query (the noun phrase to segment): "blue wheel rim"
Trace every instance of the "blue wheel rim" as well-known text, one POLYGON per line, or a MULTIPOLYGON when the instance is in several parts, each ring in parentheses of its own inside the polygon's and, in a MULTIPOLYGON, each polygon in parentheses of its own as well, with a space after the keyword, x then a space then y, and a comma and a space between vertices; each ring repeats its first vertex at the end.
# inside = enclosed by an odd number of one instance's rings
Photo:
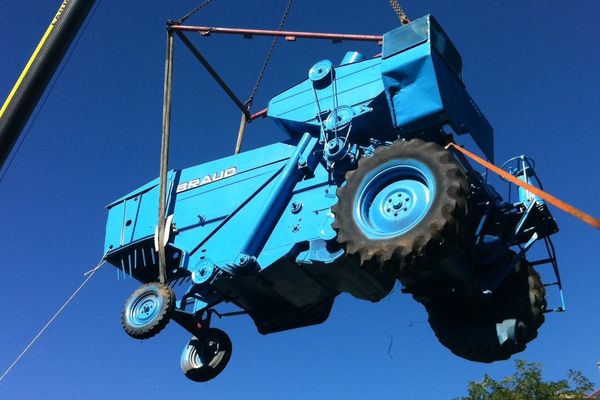
POLYGON ((387 239, 399 236, 409 231, 425 218, 433 202, 436 191, 435 180, 431 171, 425 164, 416 160, 392 160, 376 167, 365 177, 358 190, 354 205, 354 214, 356 222, 359 227, 369 239, 387 239))
POLYGON ((153 291, 147 291, 142 293, 128 305, 126 315, 127 321, 132 327, 140 328, 150 324, 160 313, 163 306, 163 300, 157 292, 153 291))

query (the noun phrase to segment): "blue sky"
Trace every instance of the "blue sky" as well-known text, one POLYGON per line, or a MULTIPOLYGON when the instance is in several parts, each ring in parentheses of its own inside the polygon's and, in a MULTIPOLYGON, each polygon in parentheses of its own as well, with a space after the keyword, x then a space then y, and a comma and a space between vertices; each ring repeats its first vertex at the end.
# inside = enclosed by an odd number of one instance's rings
MULTIPOLYGON (((0 370, 5 369, 83 279, 83 274, 101 258, 106 212, 104 205, 157 176, 159 162, 165 20, 182 15, 197 4, 192 0, 127 2, 103 0, 32 127, 0 186, 0 245, 3 303, 0 309, 0 370)), ((117 281, 115 270, 108 265, 100 272, 0 385, 1 399, 100 399, 190 397, 229 399, 341 399, 441 399, 464 395, 467 381, 481 378, 485 372, 499 379, 512 371, 512 360, 491 365, 468 362, 450 354, 432 335, 423 308, 397 290, 377 305, 340 295, 328 321, 322 325, 266 336, 259 335, 248 317, 235 317, 218 322, 232 337, 235 351, 228 367, 217 379, 205 384, 191 383, 179 371, 179 354, 190 335, 174 324, 152 340, 137 343, 122 332, 119 321, 122 303, 137 286, 132 280, 117 281)), ((600 61, 599 5, 594 1, 554 2, 408 1, 401 2, 412 18, 433 13, 462 53, 466 86, 494 127, 497 161, 522 153, 534 157, 547 191, 596 216, 600 215, 599 189, 600 61)), ((552 209, 561 229, 555 240, 567 298, 568 313, 548 315, 538 337, 519 358, 543 363, 547 379, 563 378, 569 368, 580 369, 600 387, 599 304, 598 231, 560 211, 552 209)), ((171 168, 182 168, 232 154, 240 114, 179 43, 176 48, 171 168)), ((52 1, 0 2, 0 55, 0 96, 4 99, 59 5, 52 1)), ((296 2, 286 25, 293 30, 380 34, 397 27, 398 21, 385 0, 375 1, 296 2)), ((377 45, 338 43, 301 41, 279 44, 255 103, 258 110, 274 95, 303 79, 312 63, 325 57, 338 62, 348 49, 377 54, 377 45)), ((248 96, 270 40, 215 36, 194 40, 241 98, 248 96)), ((275 28, 286 1, 225 2, 217 0, 188 22, 216 26, 275 28)), ((286 138, 269 120, 250 125, 244 149, 254 148, 286 138)))

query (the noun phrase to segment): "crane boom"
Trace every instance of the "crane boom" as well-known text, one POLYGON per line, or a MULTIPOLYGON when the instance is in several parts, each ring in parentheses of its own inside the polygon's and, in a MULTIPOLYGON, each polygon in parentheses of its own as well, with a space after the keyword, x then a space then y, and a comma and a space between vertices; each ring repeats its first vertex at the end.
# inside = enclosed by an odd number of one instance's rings
POLYGON ((24 127, 69 47, 96 0, 64 0, 34 51, 0 110, 0 168, 3 166, 24 127))

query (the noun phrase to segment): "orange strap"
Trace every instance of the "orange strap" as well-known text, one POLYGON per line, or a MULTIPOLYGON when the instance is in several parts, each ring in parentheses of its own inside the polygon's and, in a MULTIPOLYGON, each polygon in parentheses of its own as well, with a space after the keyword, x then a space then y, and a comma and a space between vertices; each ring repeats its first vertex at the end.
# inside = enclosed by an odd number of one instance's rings
POLYGON ((521 180, 507 172, 497 167, 465 149, 453 143, 449 143, 445 148, 452 147, 498 175, 514 184, 519 186, 527 190, 551 204, 568 213, 593 226, 596 228, 600 229, 600 220, 580 210, 557 198, 528 183, 521 180))

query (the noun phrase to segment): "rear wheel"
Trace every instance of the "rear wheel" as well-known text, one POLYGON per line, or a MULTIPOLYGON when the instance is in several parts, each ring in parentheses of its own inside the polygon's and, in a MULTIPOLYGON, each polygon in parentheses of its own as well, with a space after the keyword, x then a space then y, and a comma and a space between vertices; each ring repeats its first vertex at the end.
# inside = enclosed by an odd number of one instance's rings
MULTIPOLYGON (((523 351, 528 343, 536 337, 538 329, 544 321, 544 312, 546 308, 545 290, 538 273, 523 259, 486 302, 476 301, 460 295, 443 297, 432 299, 425 305, 429 315, 429 323, 441 343, 455 354, 469 360, 481 362, 490 362, 509 359, 513 354, 523 351)), ((511 251, 507 256, 507 262, 515 254, 511 251)))
POLYGON ((424 261, 442 253, 444 248, 457 237, 460 220, 466 215, 467 179, 461 167, 449 152, 436 143, 415 139, 408 141, 397 141, 389 146, 379 146, 371 157, 361 158, 357 169, 346 174, 346 184, 337 190, 338 203, 331 208, 336 217, 333 226, 338 235, 338 242, 346 246, 348 254, 359 258, 362 265, 377 275, 399 277, 413 274, 417 265, 424 266, 424 261))
POLYGON ((232 351, 232 344, 230 339, 226 333, 219 329, 208 327, 200 339, 195 337, 190 340, 184 349, 181 356, 181 368, 185 375, 191 380, 198 382, 204 382, 215 378, 225 367, 230 359, 232 351))

